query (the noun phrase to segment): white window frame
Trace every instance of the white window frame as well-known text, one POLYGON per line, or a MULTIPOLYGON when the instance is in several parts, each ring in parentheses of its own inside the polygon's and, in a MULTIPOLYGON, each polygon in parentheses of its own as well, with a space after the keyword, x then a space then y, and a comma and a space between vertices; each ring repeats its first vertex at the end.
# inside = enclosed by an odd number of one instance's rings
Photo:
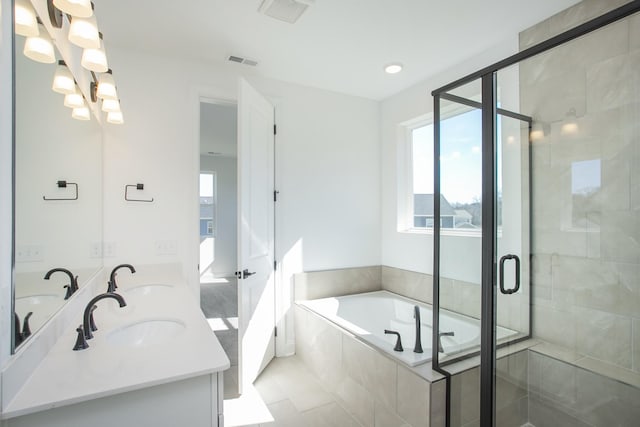
MULTIPOLYGON (((414 234, 422 234, 433 235, 433 228, 414 227, 413 159, 413 136, 412 134, 415 129, 434 124, 433 113, 428 113, 404 122, 398 124, 398 172, 397 231, 401 233, 414 234)), ((447 228, 441 230, 441 235, 481 238, 482 234, 481 229, 453 229, 447 228)), ((452 116, 456 114, 457 107, 448 113, 447 116, 452 116)))

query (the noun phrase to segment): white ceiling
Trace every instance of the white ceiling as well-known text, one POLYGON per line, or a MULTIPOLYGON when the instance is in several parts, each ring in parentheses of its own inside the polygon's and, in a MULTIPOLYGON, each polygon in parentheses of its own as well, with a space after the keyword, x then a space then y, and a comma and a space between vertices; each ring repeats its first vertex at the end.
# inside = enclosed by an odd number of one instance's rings
MULTIPOLYGON (((257 12, 262 0, 94 0, 99 25, 104 34, 107 46, 117 46, 157 53, 168 56, 210 62, 225 62, 230 54, 258 60, 257 71, 266 77, 378 100, 385 98, 490 48, 538 22, 577 2, 571 0, 316 0, 295 24, 284 23, 257 12), (405 68, 399 75, 388 75, 383 72, 383 66, 391 62, 402 62, 405 68)), ((229 64, 236 67, 247 67, 239 64, 229 64)))

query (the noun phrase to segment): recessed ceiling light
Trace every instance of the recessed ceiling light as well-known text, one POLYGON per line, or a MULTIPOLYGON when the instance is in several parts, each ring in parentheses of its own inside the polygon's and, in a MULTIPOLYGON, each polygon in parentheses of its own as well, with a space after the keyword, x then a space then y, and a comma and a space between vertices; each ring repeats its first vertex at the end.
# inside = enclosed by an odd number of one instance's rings
POLYGON ((398 63, 391 63, 393 64, 386 65, 384 69, 386 73, 391 74, 395 74, 400 72, 403 68, 402 64, 398 63))

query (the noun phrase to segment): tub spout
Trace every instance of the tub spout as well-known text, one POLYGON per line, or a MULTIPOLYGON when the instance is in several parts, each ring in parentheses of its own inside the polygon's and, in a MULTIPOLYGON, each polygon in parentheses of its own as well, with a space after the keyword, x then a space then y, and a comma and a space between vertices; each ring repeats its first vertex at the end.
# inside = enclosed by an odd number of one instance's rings
POLYGON ((397 339, 396 344, 394 348, 394 351, 402 352, 403 350, 402 344, 401 341, 401 336, 399 332, 385 329, 384 332, 386 334, 392 334, 397 336, 397 339))
POLYGON ((438 334, 438 352, 442 352, 443 353, 444 351, 441 340, 442 336, 453 336, 456 334, 452 331, 448 331, 450 332, 443 332, 438 334))
POLYGON ((416 353, 423 353, 423 350, 421 342, 421 323, 420 310, 418 305, 414 305, 414 316, 416 328, 416 333, 414 349, 413 351, 416 353))

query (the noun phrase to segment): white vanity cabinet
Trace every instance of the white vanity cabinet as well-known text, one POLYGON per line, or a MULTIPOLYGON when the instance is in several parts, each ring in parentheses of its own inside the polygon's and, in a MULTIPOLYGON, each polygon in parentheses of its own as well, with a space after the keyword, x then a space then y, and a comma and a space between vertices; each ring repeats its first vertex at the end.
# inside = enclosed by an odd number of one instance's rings
POLYGON ((220 427, 224 425, 222 411, 223 388, 222 373, 210 374, 104 397, 5 420, 2 427, 83 427, 87 426, 98 427, 141 427, 145 426, 162 427, 220 427))

